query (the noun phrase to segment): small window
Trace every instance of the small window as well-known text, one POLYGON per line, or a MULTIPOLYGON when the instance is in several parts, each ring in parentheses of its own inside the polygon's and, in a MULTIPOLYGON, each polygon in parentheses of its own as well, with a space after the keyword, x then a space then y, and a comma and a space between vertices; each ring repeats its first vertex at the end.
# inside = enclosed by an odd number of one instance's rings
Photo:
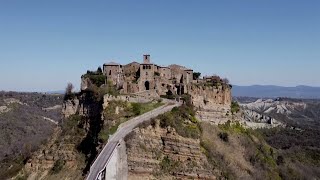
POLYGON ((111 75, 111 69, 109 72, 109 75, 111 75))

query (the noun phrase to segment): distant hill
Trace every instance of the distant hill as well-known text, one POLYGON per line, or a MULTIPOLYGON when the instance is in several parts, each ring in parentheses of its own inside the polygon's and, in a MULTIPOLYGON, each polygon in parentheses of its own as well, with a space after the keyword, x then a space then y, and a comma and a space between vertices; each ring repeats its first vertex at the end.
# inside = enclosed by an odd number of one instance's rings
POLYGON ((301 98, 306 99, 320 99, 320 87, 301 86, 291 87, 287 87, 268 85, 261 85, 245 86, 241 86, 233 85, 233 89, 232 90, 233 96, 237 97, 241 96, 252 97, 257 97, 261 98, 268 97, 272 98, 279 97, 301 98))
POLYGON ((44 93, 51 94, 64 94, 65 92, 65 90, 58 90, 54 91, 48 91, 44 93))
POLYGON ((54 129, 59 122, 61 122, 61 112, 63 100, 63 95, 56 95, 37 93, 7 92, 0 91, 0 166, 0 179, 6 179, 20 169, 23 165, 22 161, 27 160, 30 155, 30 153, 34 151, 50 137, 54 129))

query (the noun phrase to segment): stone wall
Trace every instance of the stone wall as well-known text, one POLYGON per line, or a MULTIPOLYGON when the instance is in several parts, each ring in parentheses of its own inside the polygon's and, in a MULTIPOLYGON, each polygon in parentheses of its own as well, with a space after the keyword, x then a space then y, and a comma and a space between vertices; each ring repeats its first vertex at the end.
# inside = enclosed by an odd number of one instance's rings
POLYGON ((131 62, 133 63, 130 63, 126 65, 123 66, 123 73, 127 80, 134 80, 137 72, 138 72, 139 68, 140 68, 140 64, 136 62, 131 62))
POLYGON ((185 70, 184 73, 184 83, 188 84, 192 82, 193 82, 193 70, 185 70))
POLYGON ((172 74, 171 73, 171 69, 167 67, 160 67, 159 69, 160 77, 167 79, 171 79, 172 74))
POLYGON ((118 147, 117 145, 106 167, 105 172, 105 179, 108 180, 124 180, 128 179, 128 167, 127 162, 126 145, 124 141, 122 140, 120 140, 118 147))
POLYGON ((171 79, 176 79, 176 83, 180 83, 182 77, 184 73, 184 70, 180 69, 182 68, 182 66, 176 65, 171 65, 169 66, 171 70, 171 79))
POLYGON ((134 94, 139 96, 141 97, 144 97, 150 99, 159 99, 160 97, 156 90, 151 90, 147 91, 144 91, 136 93, 134 94))
POLYGON ((105 96, 104 94, 103 107, 104 110, 107 106, 108 107, 110 101, 122 101, 127 102, 142 103, 146 103, 152 101, 152 99, 144 96, 132 95, 124 95, 114 96, 107 94, 105 96))
POLYGON ((103 71, 104 71, 104 75, 106 75, 108 81, 114 82, 113 83, 115 86, 119 77, 120 80, 119 74, 120 75, 122 75, 122 67, 121 69, 120 65, 105 65, 103 71))

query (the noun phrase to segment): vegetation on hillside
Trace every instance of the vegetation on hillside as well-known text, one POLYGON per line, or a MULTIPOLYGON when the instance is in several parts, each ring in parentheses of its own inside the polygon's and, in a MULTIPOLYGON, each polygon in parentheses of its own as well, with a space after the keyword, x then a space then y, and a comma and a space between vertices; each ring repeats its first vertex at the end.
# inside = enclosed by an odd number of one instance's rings
POLYGON ((90 79, 91 83, 98 87, 103 86, 101 85, 105 84, 106 80, 106 76, 104 75, 103 74, 101 67, 100 67, 96 70, 98 71, 90 71, 88 70, 86 74, 82 75, 82 78, 86 78, 90 79))
POLYGON ((165 128, 169 126, 174 128, 178 134, 184 137, 190 138, 194 138, 196 139, 200 137, 200 132, 199 123, 197 119, 195 117, 195 112, 192 106, 183 105, 180 107, 176 107, 172 109, 172 111, 163 114, 158 116, 158 119, 160 119, 160 127, 165 128))
POLYGON ((159 102, 137 103, 132 103, 120 101, 110 101, 108 107, 103 113, 104 118, 105 122, 99 134, 99 140, 104 143, 108 140, 109 136, 115 133, 118 128, 119 125, 134 117, 138 116, 154 109, 159 107, 164 104, 159 101, 159 102))
POLYGON ((240 111, 240 107, 238 103, 239 102, 233 101, 232 100, 231 107, 231 112, 233 116, 234 114, 239 112, 240 111))
POLYGON ((223 173, 222 176, 228 179, 235 179, 238 177, 258 179, 263 176, 267 179, 279 179, 278 169, 276 165, 276 155, 274 151, 263 139, 259 134, 250 129, 246 129, 238 123, 231 123, 229 120, 226 124, 220 125, 218 127, 205 122, 201 123, 202 134, 201 137, 201 145, 203 150, 213 167, 220 167, 223 173))
POLYGON ((317 129, 305 129, 277 128, 271 129, 262 129, 258 130, 263 136, 269 144, 279 152, 277 159, 277 163, 281 170, 279 175, 284 179, 311 179, 315 177, 320 177, 320 131, 317 129))
POLYGON ((43 119, 44 116, 55 120, 60 123, 61 119, 61 107, 57 107, 57 109, 47 110, 42 109, 62 104, 63 99, 63 95, 53 95, 38 93, 29 93, 7 92, 0 92, 0 106, 9 108, 8 112, 0 112, 0 145, 4 145, 0 149, 0 179, 7 179, 17 173, 24 165, 30 157, 32 153, 39 148, 39 146, 45 143, 52 133, 55 126, 52 122, 43 119))
MULTIPOLYGON (((317 172, 320 172, 314 168, 319 166, 319 153, 316 148, 320 144, 317 138, 310 141, 305 141, 289 134, 290 140, 286 146, 286 142, 277 141, 275 137, 272 141, 273 136, 278 137, 279 132, 274 132, 274 130, 258 130, 246 129, 238 122, 233 122, 229 121, 226 123, 218 126, 212 125, 207 122, 198 122, 194 117, 195 113, 191 104, 186 104, 180 107, 175 108, 170 112, 160 115, 149 123, 143 123, 140 128, 151 126, 155 127, 157 119, 161 128, 173 127, 180 136, 187 138, 199 139, 202 151, 207 157, 209 165, 212 169, 211 173, 222 179, 258 179, 262 177, 266 179, 300 179, 308 177, 318 177, 317 172), (311 164, 314 169, 311 168, 312 176, 300 175, 291 164, 298 161, 307 164, 311 164), (290 138, 295 138, 302 143, 308 145, 308 149, 298 152, 302 149, 295 149, 291 151, 284 151, 280 148, 285 148, 295 140, 290 138), (313 145, 313 149, 309 148, 313 145), (284 153, 288 153, 286 156, 284 153)), ((154 175, 158 176, 173 175, 181 170, 181 162, 175 159, 171 159, 170 156, 163 156, 159 164, 159 172, 154 175)), ((317 136, 319 135, 308 132, 302 132, 295 135, 298 136, 317 136)), ((234 102, 234 112, 238 112, 238 105, 234 102)), ((134 134, 130 134, 126 139, 128 141, 134 134)))

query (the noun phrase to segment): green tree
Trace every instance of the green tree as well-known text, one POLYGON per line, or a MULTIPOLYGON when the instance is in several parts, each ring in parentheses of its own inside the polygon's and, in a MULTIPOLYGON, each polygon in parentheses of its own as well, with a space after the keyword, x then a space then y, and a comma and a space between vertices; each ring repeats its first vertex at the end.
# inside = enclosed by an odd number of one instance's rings
POLYGON ((99 66, 97 70, 97 74, 102 74, 103 72, 102 73, 102 68, 99 66))
POLYGON ((201 74, 200 72, 194 72, 193 74, 193 78, 194 80, 198 80, 200 78, 201 74))
POLYGON ((232 114, 237 113, 240 111, 240 107, 238 103, 239 102, 233 101, 231 104, 231 110, 232 114))

